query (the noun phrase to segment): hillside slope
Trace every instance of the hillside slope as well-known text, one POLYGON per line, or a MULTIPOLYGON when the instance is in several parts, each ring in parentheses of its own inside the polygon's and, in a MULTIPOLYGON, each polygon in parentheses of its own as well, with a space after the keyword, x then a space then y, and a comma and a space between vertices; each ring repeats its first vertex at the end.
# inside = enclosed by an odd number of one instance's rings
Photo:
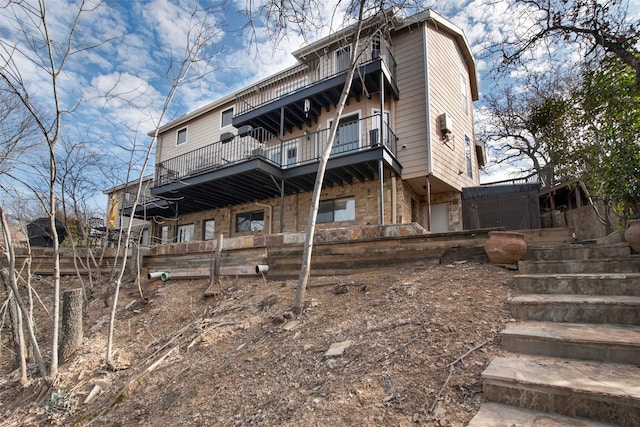
MULTIPOLYGON (((11 375, 10 351, 2 351, 0 394, 0 416, 8 426, 63 424, 87 425, 302 426, 463 426, 473 417, 482 399, 481 371, 500 350, 498 333, 510 319, 507 302, 512 295, 512 272, 489 264, 461 263, 402 270, 381 269, 358 275, 312 277, 307 297, 308 308, 299 320, 294 320, 290 311, 297 281, 265 281, 261 278, 225 278, 215 297, 202 297, 208 281, 144 281, 141 292, 130 285, 123 290, 117 317, 115 371, 104 369, 108 312, 97 290, 85 323, 85 341, 82 349, 61 367, 61 377, 53 396, 58 400, 59 411, 51 409, 51 392, 36 399, 41 390, 36 381, 23 391, 11 375), (347 345, 341 356, 324 355, 334 342, 347 345), (103 391, 91 403, 83 403, 91 389, 103 391)), ((47 280, 37 282, 42 299, 49 300, 47 280)), ((3 345, 7 346, 7 331, 3 331, 3 345)))

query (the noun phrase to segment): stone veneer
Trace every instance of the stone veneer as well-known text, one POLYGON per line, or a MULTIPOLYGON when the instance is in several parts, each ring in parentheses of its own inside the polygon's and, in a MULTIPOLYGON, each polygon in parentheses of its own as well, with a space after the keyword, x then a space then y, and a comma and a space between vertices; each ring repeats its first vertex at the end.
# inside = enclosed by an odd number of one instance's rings
MULTIPOLYGON (((403 224, 345 227, 316 230, 314 242, 319 243, 361 241, 395 237, 424 235, 429 233, 418 224, 414 223, 403 224)), ((304 243, 306 233, 302 232, 294 233, 281 233, 265 235, 254 235, 223 238, 223 250, 246 249, 250 248, 289 245, 300 245, 304 243)), ((212 252, 216 247, 216 240, 164 244, 149 249, 149 255, 155 255, 212 252)))

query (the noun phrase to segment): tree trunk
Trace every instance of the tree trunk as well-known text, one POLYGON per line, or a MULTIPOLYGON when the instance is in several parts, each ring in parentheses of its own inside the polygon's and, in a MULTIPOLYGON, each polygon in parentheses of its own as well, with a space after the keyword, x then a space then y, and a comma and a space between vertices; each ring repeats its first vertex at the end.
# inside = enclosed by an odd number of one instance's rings
POLYGON ((330 156, 339 124, 339 120, 349 95, 353 79, 357 65, 358 48, 360 41, 360 35, 363 19, 363 2, 360 0, 359 15, 355 39, 353 43, 355 47, 355 52, 352 56, 344 87, 334 113, 334 117, 329 131, 327 144, 319 161, 309 214, 300 273, 293 303, 293 311, 297 316, 301 315, 304 309, 306 294, 311 268, 311 261, 313 246, 313 242, 317 220, 317 216, 326 168, 330 156))
POLYGON ((212 258, 210 264, 209 285, 204 294, 205 297, 210 296, 215 296, 220 285, 221 261, 223 241, 223 234, 219 233, 217 238, 217 242, 214 256, 212 258))
POLYGON ((59 349, 59 360, 63 362, 82 345, 83 333, 83 290, 80 288, 63 292, 63 296, 61 341, 59 349))

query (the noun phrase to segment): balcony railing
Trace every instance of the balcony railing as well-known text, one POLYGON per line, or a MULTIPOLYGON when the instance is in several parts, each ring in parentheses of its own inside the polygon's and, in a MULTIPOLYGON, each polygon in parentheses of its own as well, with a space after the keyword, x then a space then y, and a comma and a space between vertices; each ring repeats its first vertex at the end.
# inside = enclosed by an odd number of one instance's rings
MULTIPOLYGON (((328 142, 329 128, 282 141, 262 129, 254 129, 246 136, 235 136, 229 141, 219 141, 176 157, 164 161, 156 165, 154 187, 156 187, 204 173, 227 167, 257 158, 262 159, 282 169, 290 168, 319 161, 328 142)), ((386 123, 382 128, 384 132, 380 133, 380 114, 360 119, 342 119, 332 149, 331 158, 369 150, 384 146, 395 156, 397 152, 397 137, 386 123)))
MULTIPOLYGON (((240 115, 285 96, 318 83, 347 72, 350 63, 351 53, 351 44, 315 58, 271 77, 241 92, 236 95, 236 116, 240 115)), ((376 39, 365 46, 362 46, 356 63, 361 66, 380 60, 385 64, 392 78, 394 78, 396 69, 396 62, 385 40, 376 39)))

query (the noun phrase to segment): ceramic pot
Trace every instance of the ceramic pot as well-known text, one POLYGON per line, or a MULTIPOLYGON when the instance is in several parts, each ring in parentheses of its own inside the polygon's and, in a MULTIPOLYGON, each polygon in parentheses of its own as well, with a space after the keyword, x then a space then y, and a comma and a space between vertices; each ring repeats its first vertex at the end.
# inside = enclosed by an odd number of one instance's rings
POLYGON ((628 228, 625 230, 624 235, 625 240, 627 241, 629 245, 636 253, 640 253, 640 219, 637 219, 629 221, 628 228))
POLYGON ((515 264, 523 258, 527 250, 527 244, 524 239, 525 235, 521 233, 506 231, 491 231, 489 234, 489 239, 485 242, 484 247, 486 253, 492 263, 499 264, 515 264))

